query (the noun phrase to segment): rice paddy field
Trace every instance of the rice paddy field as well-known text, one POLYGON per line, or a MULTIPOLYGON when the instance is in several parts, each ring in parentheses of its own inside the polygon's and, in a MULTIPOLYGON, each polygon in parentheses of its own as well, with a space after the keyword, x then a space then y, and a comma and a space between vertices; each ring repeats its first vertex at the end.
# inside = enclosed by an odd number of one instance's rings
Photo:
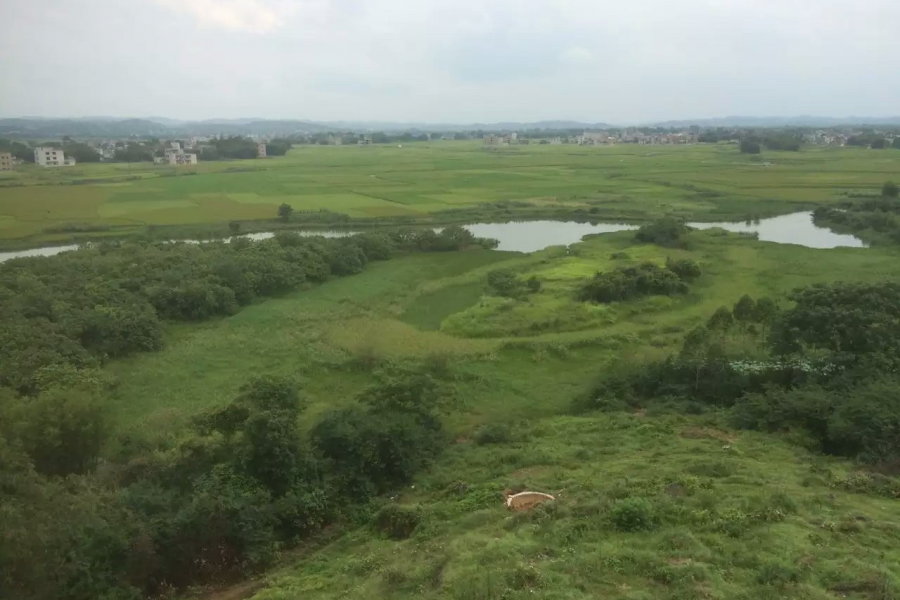
POLYGON ((433 221, 562 214, 594 218, 643 219, 669 213, 699 220, 737 219, 786 213, 837 200, 849 192, 874 190, 900 171, 900 153, 852 148, 807 148, 800 152, 767 152, 760 156, 744 156, 732 145, 578 147, 574 145, 532 145, 485 150, 479 142, 449 141, 361 147, 302 146, 282 157, 243 161, 205 162, 191 168, 141 164, 84 164, 69 168, 43 169, 30 165, 0 175, 0 242, 67 242, 75 237, 119 236, 145 232, 149 226, 158 227, 223 225, 232 220, 250 222, 274 220, 277 206, 287 202, 297 211, 296 220, 303 221, 302 211, 330 211, 361 222, 375 220, 433 221))

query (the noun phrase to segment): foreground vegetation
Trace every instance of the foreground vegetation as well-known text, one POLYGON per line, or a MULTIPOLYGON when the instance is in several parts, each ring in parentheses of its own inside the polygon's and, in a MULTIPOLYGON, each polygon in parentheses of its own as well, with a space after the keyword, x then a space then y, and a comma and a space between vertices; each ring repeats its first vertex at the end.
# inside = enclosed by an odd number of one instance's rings
POLYGON ((442 141, 395 146, 297 147, 279 158, 204 162, 192 167, 140 164, 87 164, 65 169, 42 169, 32 166, 0 175, 0 238, 6 246, 139 235, 157 238, 226 236, 233 232, 227 225, 233 220, 244 233, 280 227, 362 225, 373 223, 450 222, 546 217, 623 220, 640 220, 670 215, 696 220, 744 219, 782 214, 840 201, 850 194, 873 192, 896 172, 900 157, 859 148, 805 148, 800 152, 768 151, 762 156, 742 155, 734 145, 580 147, 572 145, 533 145, 486 150, 477 142, 442 141), (277 207, 285 202, 295 209, 290 223, 275 222, 277 207))
MULTIPOLYGON (((899 264, 895 247, 821 250, 765 243, 720 231, 690 231, 671 219, 638 230, 591 237, 579 245, 525 255, 483 250, 468 237, 368 236, 336 242, 285 237, 249 249, 225 245, 98 249, 4 265, 5 285, 47 285, 16 308, 15 319, 75 328, 95 308, 55 279, 74 266, 121 284, 114 295, 138 303, 159 322, 159 347, 117 357, 88 345, 82 346, 94 362, 32 387, 7 386, 2 403, 0 475, 6 510, 0 514, 0 591, 13 597, 81 599, 182 595, 192 586, 220 586, 260 577, 245 589, 261 600, 309 597, 642 598, 891 598, 900 594, 896 540, 900 483, 890 474, 898 446, 894 370, 899 264), (257 252, 272 253, 266 264, 302 266, 306 275, 344 255, 366 256, 364 267, 347 273, 328 271, 328 282, 290 287, 196 321, 154 299, 172 297, 186 278, 134 258, 159 252, 167 269, 189 268, 197 285, 222 285, 207 265, 257 252), (502 493, 523 489, 554 493, 558 500, 527 513, 507 513, 502 493), (49 295, 51 312, 27 313, 49 295), (371 261, 385 244, 390 260, 371 261)), ((27 371, 33 356, 23 351, 13 375, 27 371)))

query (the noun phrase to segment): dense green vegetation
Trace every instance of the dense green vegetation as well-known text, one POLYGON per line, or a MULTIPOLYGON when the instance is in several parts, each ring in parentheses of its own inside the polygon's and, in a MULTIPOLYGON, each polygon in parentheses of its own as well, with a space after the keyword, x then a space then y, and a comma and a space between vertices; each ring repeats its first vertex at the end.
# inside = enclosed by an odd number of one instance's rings
POLYGON ((863 197, 841 202, 835 207, 819 207, 814 213, 814 221, 822 226, 826 226, 842 232, 850 232, 872 243, 882 243, 895 244, 900 243, 900 202, 898 198, 900 190, 894 182, 886 181, 881 188, 881 194, 864 195, 863 197))

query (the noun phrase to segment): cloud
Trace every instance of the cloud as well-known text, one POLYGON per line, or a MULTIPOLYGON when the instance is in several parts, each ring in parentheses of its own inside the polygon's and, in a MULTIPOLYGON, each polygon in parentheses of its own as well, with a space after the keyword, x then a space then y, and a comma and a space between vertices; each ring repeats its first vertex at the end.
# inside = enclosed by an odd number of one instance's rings
POLYGON ((162 115, 183 118, 252 116, 328 120, 419 120, 465 122, 514 120, 571 119, 625 123, 734 114, 798 114, 883 116, 897 112, 900 79, 885 74, 900 72, 900 0, 815 0, 816 10, 810 12, 808 0, 393 0, 0 0, 0 115, 76 116, 95 113, 122 116, 162 115), (34 39, 50 39, 67 51, 61 53, 29 51, 34 39), (101 52, 83 40, 98 40, 116 52, 101 52), (178 49, 180 60, 156 48, 178 49))
POLYGON ((203 26, 220 28, 233 31, 242 31, 259 34, 265 33, 275 30, 283 24, 283 12, 261 0, 153 0, 158 4, 180 13, 189 15, 195 19, 203 26))
POLYGON ((561 60, 568 63, 575 64, 582 64, 592 62, 594 58, 593 53, 588 49, 581 47, 570 47, 560 55, 561 60))

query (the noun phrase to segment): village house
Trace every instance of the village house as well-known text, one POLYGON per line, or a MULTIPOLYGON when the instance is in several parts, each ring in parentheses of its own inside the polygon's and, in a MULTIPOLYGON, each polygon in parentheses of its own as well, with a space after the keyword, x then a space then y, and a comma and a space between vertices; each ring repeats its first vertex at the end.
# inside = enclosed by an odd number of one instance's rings
POLYGON ((13 166, 13 157, 11 153, 0 153, 0 171, 5 171, 12 170, 13 166))
POLYGON ((169 148, 166 149, 163 157, 154 157, 154 163, 159 164, 182 165, 193 165, 198 163, 197 155, 193 153, 184 153, 179 142, 171 142, 169 148))
POLYGON ((42 167, 73 166, 77 163, 74 158, 65 158, 63 150, 55 147, 38 147, 34 149, 35 164, 42 167))

